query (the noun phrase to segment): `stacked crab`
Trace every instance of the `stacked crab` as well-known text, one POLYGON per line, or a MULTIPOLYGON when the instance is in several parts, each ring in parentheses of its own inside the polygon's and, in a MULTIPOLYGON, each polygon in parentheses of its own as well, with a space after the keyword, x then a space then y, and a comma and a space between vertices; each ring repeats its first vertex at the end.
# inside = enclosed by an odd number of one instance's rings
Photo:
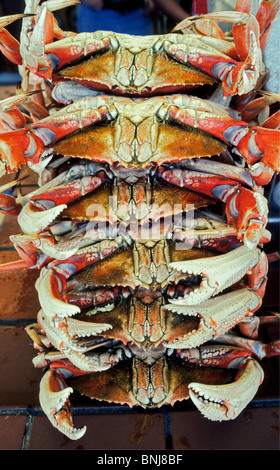
POLYGON ((144 37, 102 32, 76 34, 60 30, 52 11, 78 2, 28 0, 22 19, 21 45, 3 28, 16 17, 1 18, 1 51, 18 65, 22 76, 21 89, 17 95, 1 102, 0 156, 2 172, 16 170, 26 163, 38 174, 39 188, 27 195, 15 198, 1 193, 1 211, 16 216, 23 233, 11 237, 21 260, 1 266, 2 271, 26 268, 40 268, 40 276, 36 285, 41 307, 36 324, 26 328, 38 351, 33 365, 46 369, 40 385, 40 403, 51 423, 71 439, 79 439, 86 430, 74 428, 68 395, 75 389, 94 399, 135 406, 155 407, 190 398, 202 413, 211 420, 234 419, 253 398, 263 379, 261 358, 279 354, 279 343, 263 344, 258 338, 259 317, 255 313, 262 304, 267 277, 267 258, 261 247, 271 238, 266 228, 268 210, 263 188, 279 168, 279 113, 270 116, 271 105, 280 100, 276 94, 260 91, 268 75, 261 57, 270 26, 279 9, 279 1, 262 1, 256 17, 250 14, 250 1, 239 1, 235 11, 193 17, 183 22, 170 34, 144 37), (215 20, 233 23, 232 34, 225 37, 215 20))

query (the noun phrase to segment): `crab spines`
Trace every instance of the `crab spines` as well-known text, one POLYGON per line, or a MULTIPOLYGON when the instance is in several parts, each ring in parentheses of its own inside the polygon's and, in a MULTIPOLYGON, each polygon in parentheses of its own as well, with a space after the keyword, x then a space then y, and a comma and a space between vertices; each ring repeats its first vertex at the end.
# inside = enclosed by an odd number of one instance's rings
POLYGON ((44 412, 54 427, 59 429, 65 435, 72 440, 80 439, 86 433, 86 427, 78 429, 74 427, 70 407, 69 396, 73 391, 72 387, 68 387, 62 374, 55 370, 51 369, 45 373, 41 380, 39 396, 40 404, 44 412))
POLYGON ((213 421, 224 421, 233 419, 237 417, 254 397, 259 387, 263 380, 264 374, 262 368, 256 360, 252 359, 247 359, 241 366, 237 377, 235 381, 231 383, 223 385, 209 385, 193 382, 189 384, 189 394, 193 402, 202 414, 207 418, 213 421))
POLYGON ((45 313, 52 318, 56 314, 62 317, 72 316, 80 312, 80 308, 74 305, 69 304, 62 300, 66 289, 66 278, 55 270, 47 268, 43 268, 37 281, 35 286, 37 290, 40 303, 45 313))
POLYGON ((181 315, 196 316, 200 317, 200 322, 197 331, 179 338, 172 342, 166 344, 167 348, 183 349, 196 347, 214 338, 223 334, 238 324, 245 316, 250 315, 261 306, 261 299, 256 293, 246 288, 230 292, 226 294, 220 295, 196 305, 189 306, 183 305, 174 305, 166 304, 165 309, 181 315))
POLYGON ((24 234, 29 234, 31 235, 39 232, 47 227, 67 208, 67 204, 61 204, 50 208, 46 210, 36 210, 31 203, 27 203, 22 209, 18 217, 18 222, 24 234))
POLYGON ((256 248, 252 249, 248 249, 245 245, 241 246, 225 254, 208 258, 185 261, 174 262, 169 265, 172 269, 191 275, 198 275, 202 277, 201 283, 199 288, 194 290, 187 294, 183 298, 171 299, 170 303, 177 305, 196 305, 207 300, 238 281, 252 268, 260 261, 260 250, 256 248))

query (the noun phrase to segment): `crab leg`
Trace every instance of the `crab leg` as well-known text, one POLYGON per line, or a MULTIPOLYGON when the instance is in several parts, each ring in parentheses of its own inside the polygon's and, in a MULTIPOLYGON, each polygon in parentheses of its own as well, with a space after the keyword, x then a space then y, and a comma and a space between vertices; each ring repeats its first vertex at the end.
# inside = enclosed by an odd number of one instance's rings
POLYGON ((45 373, 40 383, 39 401, 44 412, 54 427, 58 429, 69 438, 73 440, 79 439, 86 433, 86 427, 78 429, 74 427, 70 407, 69 396, 73 391, 72 387, 68 387, 62 374, 55 370, 51 369, 45 373))
POLYGON ((0 193, 0 213, 5 214, 7 214, 11 216, 18 216, 21 210, 21 206, 17 204, 14 197, 7 194, 4 194, 0 193))
MULTIPOLYGON (((220 40, 215 38, 206 38, 203 36, 199 37, 198 47, 194 48, 193 44, 195 41, 195 35, 185 35, 178 45, 166 40, 164 49, 166 53, 177 60, 182 63, 188 63, 222 82, 225 97, 233 95, 242 95, 249 92, 255 88, 260 75, 264 70, 264 66, 261 59, 261 53, 258 46, 258 41, 254 32, 250 30, 250 40, 248 54, 245 60, 239 62, 222 52, 216 51, 220 47, 218 42, 220 40), (211 39, 213 39, 212 46, 203 49, 202 44, 211 44, 211 39)), ((221 51, 224 47, 224 40, 221 40, 221 51)), ((231 11, 231 16, 235 13, 231 11)))
POLYGON ((86 340, 85 342, 77 340, 77 338, 97 336, 113 327, 109 324, 101 323, 85 322, 70 318, 65 319, 57 317, 52 321, 50 321, 42 310, 39 311, 37 319, 38 323, 41 327, 54 346, 66 355, 73 363, 75 365, 83 370, 92 371, 102 370, 99 365, 95 370, 97 366, 91 358, 88 362, 84 354, 88 349, 91 340, 86 340))
POLYGON ((230 164, 223 163, 213 160, 209 166, 209 158, 195 158, 193 159, 188 159, 180 163, 180 168, 183 169, 191 170, 225 177, 247 186, 252 189, 255 187, 254 181, 250 173, 249 169, 244 168, 240 167, 236 167, 230 164))
MULTIPOLYGON (((39 83, 32 86, 31 90, 29 91, 30 95, 27 99, 23 102, 22 107, 26 109, 30 115, 32 122, 36 122, 49 116, 49 113, 46 107, 45 99, 43 93, 42 88, 40 83, 39 83)), ((25 88, 22 86, 22 90, 25 88)))
POLYGON ((104 172, 100 172, 93 176, 86 176, 82 178, 39 194, 30 198, 30 202, 24 206, 18 218, 18 222, 25 234, 36 233, 48 226, 63 210, 67 208, 67 204, 93 191, 101 185, 106 179, 104 172))
POLYGON ((165 119, 187 125, 205 131, 230 145, 234 145, 237 149, 246 160, 249 166, 259 161, 268 167, 280 172, 279 132, 276 128, 272 129, 256 126, 249 127, 247 122, 234 118, 229 114, 219 112, 218 108, 210 110, 205 107, 202 109, 196 106, 203 104, 199 100, 191 98, 174 96, 172 99, 173 105, 171 104, 165 112, 165 119))
MULTIPOLYGON (((18 203, 24 206, 29 202, 32 197, 36 200, 36 196, 40 194, 56 188, 67 184, 75 180, 83 178, 87 176, 94 176, 99 171, 101 167, 95 163, 90 161, 86 161, 81 164, 75 164, 70 166, 70 168, 60 173, 34 191, 31 192, 26 195, 17 198, 18 203)), ((50 164, 49 163, 49 157, 46 157, 46 165, 50 164)))
POLYGON ((105 240, 92 246, 80 250, 74 255, 63 262, 56 260, 52 262, 41 270, 41 274, 36 283, 36 287, 38 292, 40 303, 45 313, 52 318, 53 316, 57 315, 65 317, 74 315, 80 311, 80 307, 66 303, 66 281, 72 274, 76 273, 82 269, 105 258, 126 245, 123 237, 119 236, 114 240, 105 240))
POLYGON ((255 16, 259 24, 260 30, 260 46, 263 51, 266 44, 267 40, 273 20, 275 19, 280 8, 279 0, 262 0, 262 1, 257 11, 255 16))
POLYGON ((268 213, 267 201, 262 195, 241 186, 231 179, 200 172, 177 169, 166 170, 163 168, 159 168, 159 176, 166 181, 179 186, 191 189, 226 203, 226 214, 229 225, 233 225, 236 230, 237 236, 249 247, 253 247, 258 244, 266 225, 268 213))
POLYGON ((52 42, 57 37, 65 37, 66 34, 59 27, 51 12, 63 8, 80 3, 79 1, 73 0, 62 1, 60 0, 53 0, 45 1, 40 7, 38 1, 26 0, 25 13, 31 13, 33 17, 31 18, 24 18, 22 24, 22 30, 20 40, 20 50, 23 64, 36 74, 40 75, 40 71, 43 74, 44 78, 51 78, 52 71, 44 52, 45 44, 52 42))
MULTIPOLYGON (((269 109, 271 105, 280 101, 280 97, 277 93, 262 91, 258 91, 262 95, 261 97, 240 103, 237 109, 241 114, 242 120, 243 120, 254 125, 255 124, 262 126, 264 121, 269 117, 269 109)), ((278 119, 278 125, 279 123, 279 117, 278 119)), ((278 128, 274 126, 273 128, 278 128)))
POLYGON ((82 290, 76 291, 75 290, 67 293, 67 301, 72 304, 79 306, 80 310, 90 308, 94 311, 95 307, 110 305, 118 301, 128 298, 131 294, 130 288, 116 286, 116 287, 101 288, 99 289, 97 288, 85 291, 82 290))
POLYGON ((106 181, 105 177, 104 172, 99 172, 93 176, 86 176, 63 185, 47 190, 44 192, 31 196, 30 201, 32 203, 37 207, 43 210, 47 210, 54 205, 63 204, 67 204, 93 191, 106 181))
POLYGON ((48 256, 48 261, 53 259, 62 260, 66 259, 74 255, 78 250, 94 243, 93 239, 91 238, 90 233, 88 236, 84 234, 78 235, 72 239, 67 238, 57 241, 53 234, 47 231, 44 231, 39 234, 33 235, 20 234, 9 237, 10 239, 21 256, 24 259, 23 253, 27 254, 30 261, 30 266, 36 266, 38 262, 41 252, 48 256))
POLYGON ((33 124, 30 128, 26 127, 12 132, 1 133, 0 146, 0 156, 2 161, 6 162, 8 171, 10 172, 21 167, 26 162, 31 162, 37 164, 46 147, 52 145, 59 140, 73 132, 92 125, 99 121, 105 120, 110 121, 116 112, 114 106, 110 106, 110 97, 106 97, 96 96, 91 99, 85 100, 82 99, 76 102, 51 116, 41 120, 37 123, 33 124))
POLYGON ((8 191, 11 188, 17 185, 21 181, 27 177, 24 177, 10 182, 0 187, 0 213, 2 213, 5 215, 16 216, 20 213, 21 209, 21 205, 16 201, 15 197, 10 195, 11 194, 5 194, 4 191, 8 191))
POLYGON ((220 341, 224 344, 235 346, 245 349, 251 354, 260 360, 266 357, 280 356, 280 341, 276 340, 266 344, 261 341, 253 339, 238 336, 238 335, 233 332, 229 332, 215 339, 218 345, 220 341))
POLYGON ((260 31, 259 24, 255 16, 249 14, 245 12, 239 11, 232 12, 234 11, 228 11, 208 13, 202 16, 202 18, 224 22, 228 22, 233 23, 232 32, 235 46, 237 54, 240 60, 246 61, 249 51, 250 47, 250 43, 251 33, 253 32, 257 42, 259 39, 260 31))
POLYGON ((188 305, 171 305, 167 304, 164 308, 168 310, 182 315, 199 316, 200 320, 199 326, 197 330, 179 338, 172 342, 165 342, 165 347, 170 348, 183 349, 196 347, 214 338, 223 334, 236 325, 246 316, 250 315, 261 306, 261 298, 255 293, 248 289, 240 289, 223 295, 219 295, 214 298, 205 301, 198 305, 186 306, 188 305))
POLYGON ((20 65, 22 64, 22 58, 20 52, 20 45, 18 41, 5 29, 5 25, 6 26, 15 21, 30 15, 22 14, 13 15, 5 16, 0 18, 0 50, 9 60, 15 64, 20 65))
POLYGON ((0 101, 0 133, 10 131, 24 127, 29 121, 29 117, 21 112, 17 107, 17 105, 22 104, 27 100, 33 95, 37 93, 36 91, 29 91, 13 96, 12 96, 0 101))
POLYGON ((207 300, 212 296, 214 296, 241 279, 244 275, 261 261, 261 252, 257 248, 249 249, 243 245, 225 254, 208 258, 186 261, 174 262, 169 265, 172 269, 185 273, 199 275, 203 277, 199 288, 186 295, 181 299, 170 300, 170 303, 177 305, 197 305, 207 300))
MULTIPOLYGON (((67 387, 66 379, 70 377, 75 377, 86 374, 85 370, 82 371, 71 362, 62 359, 60 361, 52 363, 49 370, 45 374, 41 380, 39 398, 41 407, 51 423, 70 439, 75 440, 83 436, 86 430, 86 427, 79 429, 74 428, 70 405, 69 396, 73 391, 72 387, 67 387)), ((123 349, 119 348, 114 352, 103 352, 92 353, 92 364, 96 363, 96 367, 92 366, 90 372, 97 371, 103 371, 115 365, 123 356, 123 349)))
POLYGON ((210 420, 217 421, 230 420, 236 418, 254 397, 259 387, 263 380, 263 370, 256 360, 248 357, 249 353, 241 349, 224 346, 206 346, 198 349, 178 351, 179 355, 187 361, 202 364, 206 366, 211 366, 227 368, 239 368, 238 373, 234 382, 223 385, 210 385, 193 382, 189 384, 189 392, 192 400, 202 414, 210 420))
POLYGON ((39 234, 33 235, 26 235, 21 234, 10 236, 10 238, 19 254, 22 259, 21 264, 17 261, 0 265, 0 270, 1 272, 13 270, 20 269, 25 265, 26 268, 41 268, 50 262, 56 259, 61 261, 75 255, 78 250, 94 243, 94 242, 90 235, 87 236, 89 237, 81 236, 74 237, 73 240, 65 240, 57 241, 52 231, 44 231, 39 234))

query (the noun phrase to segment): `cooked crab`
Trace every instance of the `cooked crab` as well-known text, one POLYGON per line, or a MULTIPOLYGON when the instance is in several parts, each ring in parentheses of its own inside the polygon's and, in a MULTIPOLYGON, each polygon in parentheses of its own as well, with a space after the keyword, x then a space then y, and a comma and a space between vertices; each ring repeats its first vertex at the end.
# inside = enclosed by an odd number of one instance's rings
MULTIPOLYGON (((51 14, 55 9, 79 3, 75 0, 49 0, 40 4, 39 0, 26 0, 19 55, 16 43, 4 32, 1 37, 10 42, 23 79, 18 97, 0 103, 0 144, 1 172, 18 170, 26 163, 39 174, 39 188, 27 195, 0 194, 1 213, 17 215, 23 233, 11 237, 21 259, 0 267, 0 271, 28 268, 41 270, 36 286, 41 307, 36 324, 26 328, 39 354, 34 360, 35 367, 48 367, 40 385, 40 403, 52 424, 72 439, 80 438, 86 430, 74 428, 68 398, 73 388, 95 399, 148 407, 160 406, 190 397, 205 416, 213 420, 234 419, 255 395, 264 376, 258 361, 279 353, 279 342, 264 344, 258 338, 258 311, 265 293, 268 265, 262 246, 271 238, 267 230, 268 206, 262 187, 270 182, 275 171, 279 171, 279 111, 272 116, 270 106, 279 100, 276 94, 258 93, 267 75, 262 59, 262 52, 270 25, 279 8, 280 1, 262 2, 255 19, 246 1, 238 1, 236 12, 187 19, 170 34, 145 37, 122 35, 106 32, 74 34, 60 29, 51 14), (215 27, 211 38, 206 29, 214 20, 233 22, 232 39, 215 27)), ((21 182, 16 180, 0 189, 4 191, 21 182)))

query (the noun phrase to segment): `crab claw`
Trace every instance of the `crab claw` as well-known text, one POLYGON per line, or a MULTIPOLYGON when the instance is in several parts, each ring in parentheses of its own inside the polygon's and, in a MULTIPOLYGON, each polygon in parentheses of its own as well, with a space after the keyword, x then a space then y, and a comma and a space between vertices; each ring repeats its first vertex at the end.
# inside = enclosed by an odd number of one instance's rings
POLYGON ((59 273, 54 269, 42 268, 40 276, 36 282, 35 286, 37 290, 40 303, 45 313, 53 318, 54 312, 58 315, 64 317, 72 316, 80 312, 80 308, 76 306, 67 303, 62 300, 63 291, 65 290, 66 286, 66 280, 64 276, 59 273))
POLYGON ((243 245, 225 254, 208 258, 185 261, 174 262, 170 264, 170 268, 192 275, 202 276, 200 287, 187 294, 182 298, 170 300, 170 303, 177 305, 197 305, 224 290, 238 281, 251 269, 260 261, 260 250, 256 249, 249 249, 243 245))
MULTIPOLYGON (((61 318, 56 317, 52 322, 42 309, 38 314, 38 322, 46 336, 54 347, 59 351, 60 356, 71 362, 71 371, 77 374, 83 373, 101 372, 110 368, 122 359, 122 348, 118 348, 115 352, 109 351, 94 351, 102 345, 108 340, 98 337, 102 332, 111 328, 111 325, 91 323, 70 319, 66 322, 61 318), (71 336, 71 332, 81 336, 90 336, 90 338, 75 342, 71 336), (69 326, 69 332, 66 331, 69 326), (77 331, 73 332, 76 327, 77 331)), ((36 359, 36 366, 40 366, 41 358, 38 363, 36 359)))
POLYGON ((117 251, 125 246, 125 242, 123 237, 119 236, 113 240, 105 240, 79 250, 76 254, 64 261, 59 260, 55 260, 41 270, 40 276, 36 282, 36 288, 38 292, 39 300, 42 307, 47 316, 52 319, 56 316, 65 317, 73 316, 81 311, 78 306, 68 303, 66 293, 67 281, 71 275, 76 274, 82 269, 95 263, 117 251))
POLYGON ((217 71, 222 77, 222 86, 226 97, 236 94, 241 95, 248 93, 255 88, 260 76, 266 70, 262 61, 261 50, 259 44, 259 40, 260 30, 258 22, 254 16, 243 12, 235 11, 216 13, 207 13, 201 17, 207 19, 212 19, 220 21, 233 23, 232 31, 236 52, 241 62, 237 62, 235 66, 224 68, 217 64, 217 71))
POLYGON ((25 12, 31 12, 36 21, 25 18, 23 21, 20 43, 20 50, 23 64, 34 73, 46 79, 50 79, 52 75, 52 69, 49 61, 45 53, 45 44, 52 43, 56 36, 58 38, 65 37, 64 33, 59 27, 51 12, 55 10, 78 4, 79 2, 75 0, 69 0, 65 1, 59 0, 49 0, 40 5, 39 2, 27 1, 26 2, 25 12))
POLYGON ((226 211, 228 223, 233 225, 236 229, 237 235, 244 243, 248 248, 252 249, 257 246, 266 226, 268 214, 268 206, 266 198, 257 192, 253 192, 243 187, 240 187, 234 191, 226 198, 226 211))
POLYGON ((30 255, 36 256, 34 262, 31 264, 36 265, 39 250, 45 254, 50 259, 58 259, 62 260, 66 259, 75 254, 78 250, 80 246, 74 245, 69 245, 69 246, 59 242, 56 242, 55 238, 49 233, 44 232, 41 234, 29 235, 23 234, 19 234, 10 236, 10 240, 13 242, 15 247, 20 254, 23 253, 30 255))
POLYGON ((40 71, 42 70, 45 78, 50 79, 52 75, 52 70, 45 54, 44 47, 45 49, 45 26, 47 22, 48 16, 47 14, 48 12, 47 8, 44 6, 38 20, 35 25, 31 36, 29 40, 29 44, 27 46, 26 41, 21 41, 21 53, 23 60, 23 62, 31 71, 40 75, 40 71))
POLYGON ((70 439, 75 440, 79 439, 86 433, 86 427, 78 429, 73 426, 73 421, 70 409, 69 395, 73 392, 72 388, 67 386, 63 376, 55 370, 48 370, 41 380, 39 398, 42 409, 54 427, 57 428, 70 439))
POLYGON ((226 385, 208 385, 194 382, 189 384, 189 391, 190 397, 201 413, 207 418, 213 421, 217 421, 230 420, 236 418, 254 397, 263 379, 263 370, 256 360, 252 359, 248 359, 239 371, 238 376, 234 382, 226 385))
POLYGON ((237 145, 238 150, 245 158, 249 166, 259 161, 260 161, 267 167, 278 172, 280 171, 280 161, 279 138, 279 130, 256 126, 252 126, 245 135, 240 140, 237 145))
POLYGON ((47 210, 41 210, 37 211, 33 210, 32 204, 27 203, 22 209, 18 217, 18 222, 22 230, 26 234, 33 234, 38 232, 49 226, 63 210, 67 208, 67 204, 62 204, 53 207, 47 210))
POLYGON ((248 289, 241 289, 214 298, 201 303, 200 305, 186 306, 171 305, 167 304, 164 308, 175 313, 184 315, 197 316, 201 318, 198 329, 172 342, 164 344, 166 347, 179 349, 192 348, 199 346, 215 337, 223 334, 236 325, 246 316, 252 314, 252 312, 259 308, 261 301, 260 297, 252 291, 248 289))
MULTIPOLYGON (((50 321, 44 311, 40 310, 37 318, 39 323, 52 343, 56 347, 67 355, 71 354, 72 361, 75 362, 74 356, 75 351, 82 353, 88 351, 88 346, 87 342, 80 342, 75 339, 90 336, 95 336, 99 335, 105 331, 112 328, 111 324, 100 323, 86 322, 71 318, 63 319, 65 318, 56 317, 54 321, 50 321)), ((91 371, 93 368, 93 364, 91 364, 91 371)))

